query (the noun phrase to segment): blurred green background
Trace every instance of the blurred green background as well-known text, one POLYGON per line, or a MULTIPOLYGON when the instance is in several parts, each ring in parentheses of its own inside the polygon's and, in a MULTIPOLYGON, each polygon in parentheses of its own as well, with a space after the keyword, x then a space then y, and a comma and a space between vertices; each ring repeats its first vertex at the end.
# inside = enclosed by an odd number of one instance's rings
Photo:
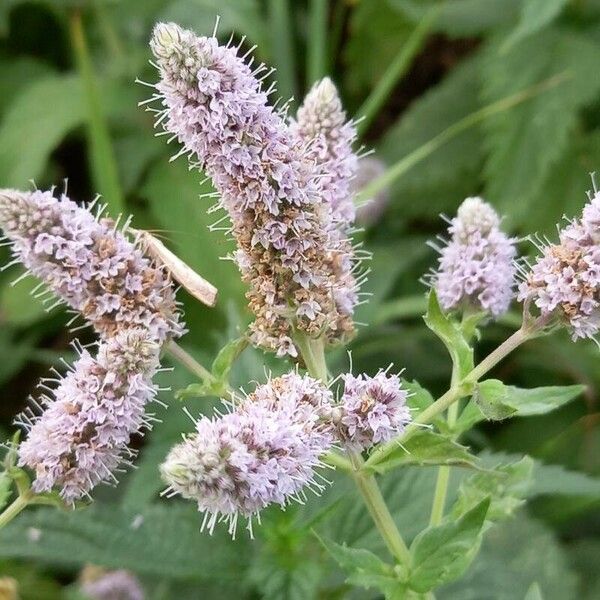
MULTIPOLYGON (((391 363, 438 394, 447 387, 450 365, 442 347, 423 325, 424 288, 418 279, 434 264, 435 254, 424 243, 443 230, 440 212, 451 216, 465 196, 483 194, 505 217, 505 227, 520 237, 536 232, 552 236, 562 215, 575 215, 585 203, 591 172, 600 167, 600 0, 334 0, 322 2, 273 0, 0 0, 0 187, 65 186, 74 200, 87 201, 102 193, 112 214, 133 214, 136 227, 156 231, 174 251, 219 288, 220 300, 215 310, 202 307, 181 292, 190 331, 182 344, 206 364, 249 320, 237 272, 231 262, 220 260, 231 248, 219 232, 209 232, 208 201, 197 198, 209 185, 181 159, 168 163, 177 148, 154 136, 152 115, 137 106, 153 91, 134 80, 156 81, 147 43, 154 22, 169 19, 208 35, 220 14, 219 36, 226 40, 232 32, 263 61, 278 67, 279 94, 301 98, 314 78, 327 72, 338 85, 349 114, 356 116, 394 63, 399 67, 360 141, 389 167, 482 107, 557 76, 559 82, 516 106, 480 120, 412 166, 388 188, 386 210, 359 234, 373 255, 368 291, 374 294, 356 318, 365 324, 351 347, 354 370, 372 372, 391 363), (326 27, 316 31, 311 16, 319 3, 326 27)), ((255 542, 242 538, 233 543, 221 531, 212 538, 199 533, 200 520, 190 505, 157 497, 162 487, 155 469, 169 447, 193 426, 170 393, 163 394, 170 410, 157 409, 163 422, 136 444, 140 449, 139 469, 124 475, 118 488, 97 489, 95 507, 70 515, 47 509, 29 511, 0 533, 0 576, 16 579, 24 599, 78 598, 77 576, 85 563, 132 570, 142 579, 148 598, 370 598, 364 589, 352 596, 309 532, 324 519, 332 538, 375 548, 378 544, 359 503, 341 481, 321 500, 301 509, 269 512, 255 542), (324 506, 339 508, 331 518, 319 512, 324 506)), ((494 455, 528 453, 537 459, 535 483, 527 509, 494 530, 465 580, 444 589, 437 598, 522 598, 536 581, 547 598, 600 598, 600 484, 600 434, 598 406, 600 352, 593 342, 572 344, 565 335, 556 335, 529 344, 497 369, 496 377, 525 386, 586 383, 587 393, 567 407, 546 416, 481 426, 466 439, 474 448, 494 455)), ((11 423, 50 366, 71 355, 64 311, 49 312, 28 293, 35 284, 29 280, 10 286, 21 272, 12 266, 0 275, 0 433, 5 440, 13 429, 11 423)), ((409 539, 428 515, 435 471, 404 469, 383 482, 395 516, 409 539)), ((274 371, 286 367, 250 349, 235 366, 235 384, 263 378, 265 364, 274 371)), ((510 334, 519 322, 518 309, 487 329, 477 351, 480 356, 510 334)), ((176 390, 194 380, 178 368, 164 380, 176 390)), ((211 409, 211 401, 193 398, 185 403, 193 414, 211 409)), ((347 355, 342 350, 332 354, 333 370, 347 368, 347 355)), ((530 253, 533 246, 524 240, 520 251, 530 253)))

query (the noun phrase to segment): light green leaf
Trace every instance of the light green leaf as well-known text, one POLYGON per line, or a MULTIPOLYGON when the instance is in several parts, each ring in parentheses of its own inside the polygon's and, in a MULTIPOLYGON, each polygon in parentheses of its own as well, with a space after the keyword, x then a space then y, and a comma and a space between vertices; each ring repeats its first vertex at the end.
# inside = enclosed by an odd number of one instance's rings
POLYGON ((458 367, 458 373, 460 378, 466 376, 473 368, 473 351, 465 339, 459 326, 450 319, 442 310, 440 306, 434 288, 429 293, 428 309, 426 314, 424 320, 429 329, 433 331, 443 342, 451 356, 454 364, 458 367))
MULTIPOLYGON (((48 315, 41 301, 32 296, 33 289, 39 286, 39 281, 32 277, 28 277, 14 285, 4 285, 0 291, 0 309, 2 313, 2 317, 8 322, 14 325, 19 326, 29 325, 47 317, 48 315)), ((22 270, 17 273, 13 273, 13 281, 17 279, 22 270)))
POLYGON ((194 506, 173 503, 146 507, 138 511, 131 511, 112 505, 97 505, 84 510, 69 512, 43 508, 25 512, 3 529, 0 539, 0 557, 34 559, 49 564, 71 567, 91 563, 108 568, 128 569, 144 574, 165 576, 170 578, 202 580, 219 578, 239 580, 247 566, 248 540, 244 535, 233 542, 224 528, 217 528, 212 536, 200 533, 201 517, 194 506), (29 533, 32 528, 37 532, 34 538, 29 533))
POLYGON ((539 584, 536 582, 532 584, 524 598, 524 600, 543 600, 543 598, 539 584))
POLYGON ((7 503, 10 496, 12 479, 6 471, 2 471, 0 474, 0 510, 2 510, 7 503))
POLYGON ((597 76, 597 59, 599 48, 587 38, 556 29, 549 29, 531 36, 500 56, 497 44, 491 44, 484 53, 485 59, 481 62, 485 102, 492 102, 556 76, 564 77, 562 82, 507 112, 495 116, 485 121, 484 128, 487 132, 486 143, 489 153, 485 171, 487 181, 486 194, 515 223, 524 224, 524 214, 546 209, 545 199, 537 196, 538 188, 567 149, 569 138, 576 129, 578 109, 596 98, 600 87, 600 80, 597 76), (545 204, 531 205, 533 198, 545 204))
POLYGON ((445 436, 426 429, 414 434, 405 442, 387 456, 383 462, 376 464, 373 468, 376 472, 383 473, 389 471, 399 466, 408 465, 419 465, 423 466, 438 465, 448 465, 478 468, 477 457, 471 454, 468 449, 445 436))
POLYGON ((325 548, 333 558, 348 575, 347 582, 353 585, 369 589, 374 588, 379 590, 389 597, 406 589, 392 566, 385 563, 369 550, 352 548, 345 545, 340 545, 321 537, 317 536, 325 548))
POLYGON ((466 424, 470 426, 483 418, 494 420, 499 420, 512 416, 521 416, 521 417, 545 414, 562 406, 575 398, 585 391, 585 386, 581 385, 540 387, 531 389, 523 389, 512 386, 506 386, 500 380, 489 379, 478 384, 473 395, 474 403, 469 404, 457 422, 457 430, 463 431, 466 424), (481 418, 478 418, 475 406, 480 410, 481 418))
POLYGON ((248 341, 246 337, 241 337, 231 341, 222 348, 213 362, 211 370, 213 376, 221 382, 227 385, 229 378, 229 374, 233 364, 248 345, 248 341))
POLYGON ((591 476, 585 473, 567 469, 560 465, 544 464, 536 460, 532 486, 529 493, 530 496, 541 495, 548 495, 553 494, 575 496, 587 496, 600 498, 600 478, 591 476))
POLYGON ((408 391, 409 395, 407 401, 408 406, 416 411, 420 412, 422 411, 434 402, 434 399, 429 391, 424 388, 416 381, 402 380, 402 387, 408 391))
POLYGON ((486 497, 491 499, 489 510, 486 516, 487 520, 496 521, 512 515, 517 508, 523 504, 530 488, 534 466, 534 461, 527 456, 520 460, 512 463, 498 466, 493 470, 472 475, 462 481, 460 485, 458 498, 452 510, 453 516, 458 517, 474 507, 486 497))
POLYGON ((31 179, 37 179, 42 175, 50 153, 69 132, 84 121, 85 113, 82 89, 78 78, 71 75, 51 76, 36 80, 15 96, 0 125, 0 180, 3 186, 20 187, 28 187, 31 179))
POLYGON ((547 26, 556 18, 567 4, 569 0, 523 0, 519 22, 516 28, 509 36, 503 45, 503 50, 508 50, 517 43, 547 26))
POLYGON ((469 567, 480 546, 482 529, 491 499, 486 498, 459 518, 442 524, 436 527, 430 527, 416 537, 411 546, 413 561, 409 582, 410 587, 419 592, 426 592, 457 578, 469 567))

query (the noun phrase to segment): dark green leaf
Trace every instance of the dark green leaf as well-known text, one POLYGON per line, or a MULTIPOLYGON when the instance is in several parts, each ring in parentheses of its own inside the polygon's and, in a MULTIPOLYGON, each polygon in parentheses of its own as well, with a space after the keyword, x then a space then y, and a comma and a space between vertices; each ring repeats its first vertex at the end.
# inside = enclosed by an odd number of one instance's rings
POLYGON ((2 471, 0 474, 0 511, 7 504, 10 496, 12 479, 6 471, 2 471))
POLYGON ((414 434, 394 451, 382 462, 374 466, 374 470, 383 473, 402 465, 419 465, 423 466, 436 465, 450 465, 477 468, 478 464, 477 457, 471 454, 467 448, 455 442, 446 436, 425 429, 414 434))
POLYGON ((457 519, 442 524, 436 527, 430 527, 416 537, 411 546, 413 561, 409 582, 410 587, 419 592, 426 592, 457 578, 467 569, 475 556, 480 546, 482 529, 490 502, 489 496, 457 519))

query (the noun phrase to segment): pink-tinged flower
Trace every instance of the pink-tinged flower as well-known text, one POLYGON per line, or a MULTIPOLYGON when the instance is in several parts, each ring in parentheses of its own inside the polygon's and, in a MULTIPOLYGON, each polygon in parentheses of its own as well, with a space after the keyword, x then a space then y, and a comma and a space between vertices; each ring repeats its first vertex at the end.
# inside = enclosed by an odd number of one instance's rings
MULTIPOLYGON (((356 220, 359 225, 370 226, 378 222, 384 213, 390 201, 390 191, 387 186, 371 198, 367 198, 357 209, 356 216, 356 220)), ((352 182, 352 186, 354 194, 358 194, 369 184, 384 174, 387 168, 384 162, 377 158, 369 156, 365 156, 359 160, 356 175, 352 182)))
POLYGON ((137 246, 126 238, 109 219, 96 218, 89 209, 80 207, 63 194, 56 199, 50 191, 23 192, 5 189, 0 191, 0 225, 11 242, 15 262, 21 262, 61 300, 88 320, 103 338, 109 337, 122 328, 141 327, 147 330, 152 338, 162 343, 168 338, 180 335, 183 329, 169 277, 159 268, 153 265, 137 246))
POLYGON ((559 232, 559 244, 540 245, 541 255, 524 275, 524 280, 519 287, 519 300, 533 303, 540 310, 542 317, 549 319, 556 318, 568 326, 573 340, 580 338, 592 338, 597 334, 600 327, 600 193, 596 192, 584 208, 581 218, 571 222, 559 232))
POLYGON ((60 495, 69 503, 89 494, 90 490, 101 481, 116 481, 113 472, 133 454, 127 447, 131 436, 149 424, 144 408, 155 397, 156 391, 151 379, 158 367, 159 346, 149 333, 138 328, 120 331, 115 337, 100 343, 96 359, 85 348, 70 370, 53 390, 43 385, 49 394, 42 396, 40 404, 46 410, 40 415, 34 415, 32 411, 21 416, 21 423, 30 430, 28 437, 19 447, 19 464, 30 468, 36 473, 32 488, 36 492, 47 492, 56 487, 60 489, 60 495))
POLYGON ((403 389, 400 379, 397 375, 389 375, 382 371, 373 377, 365 375, 354 376, 350 374, 343 375, 344 389, 341 401, 341 417, 338 422, 338 429, 341 439, 351 446, 359 450, 365 450, 381 442, 386 442, 402 433, 407 425, 411 420, 410 411, 406 403, 408 395, 407 390, 403 389))
POLYGON ((172 449, 161 467, 161 472, 171 491, 198 503, 199 510, 204 516, 202 527, 212 532, 217 522, 228 521, 230 531, 234 536, 239 515, 248 518, 248 527, 251 532, 252 517, 271 504, 287 505, 292 499, 303 499, 307 487, 319 492, 323 485, 316 480, 315 469, 320 466, 319 457, 330 448, 333 442, 331 421, 332 395, 322 384, 307 376, 290 373, 260 386, 224 415, 212 418, 203 417, 196 423, 196 432, 172 449))
POLYGON ((81 589, 85 596, 91 600, 144 600, 145 595, 142 587, 138 579, 131 573, 125 570, 106 571, 97 567, 87 567, 83 570, 81 589))
POLYGON ((351 316, 346 312, 355 300, 334 298, 338 277, 331 264, 332 260, 346 261, 329 248, 328 217, 320 187, 319 172, 305 143, 291 132, 281 115, 269 106, 259 78, 267 69, 262 65, 252 69, 232 46, 220 46, 215 37, 200 37, 173 24, 157 24, 150 43, 160 72, 156 98, 161 100, 164 109, 157 120, 183 145, 182 151, 198 163, 211 178, 220 198, 219 203, 229 214, 238 249, 234 257, 249 288, 247 295, 250 307, 257 318, 251 326, 251 339, 255 344, 280 354, 298 355, 292 340, 293 327, 312 337, 324 336, 332 342, 345 338, 354 331, 351 316))
POLYGON ((450 223, 449 232, 452 238, 441 248, 434 246, 440 253, 438 270, 431 275, 431 285, 436 289, 441 306, 447 310, 468 310, 483 311, 497 317, 507 311, 514 294, 516 270, 515 263, 516 252, 514 239, 507 236, 500 228, 500 218, 491 206, 479 198, 467 198, 458 209, 457 215, 450 223))

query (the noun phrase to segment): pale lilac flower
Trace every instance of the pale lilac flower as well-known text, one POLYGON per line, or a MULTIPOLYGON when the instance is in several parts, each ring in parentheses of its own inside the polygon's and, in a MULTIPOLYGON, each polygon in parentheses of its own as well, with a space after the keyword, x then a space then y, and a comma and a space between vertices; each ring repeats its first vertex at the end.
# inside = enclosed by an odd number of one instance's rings
POLYGON ((122 330, 112 338, 100 343, 96 359, 85 348, 68 373, 58 383, 56 389, 41 385, 49 393, 41 397, 41 404, 45 410, 40 416, 30 411, 21 416, 21 423, 29 429, 29 436, 19 445, 19 464, 30 468, 36 473, 32 488, 36 492, 47 492, 57 487, 65 501, 70 503, 88 494, 93 487, 102 481, 115 481, 113 472, 133 454, 127 447, 132 435, 148 425, 148 419, 145 415, 145 407, 155 396, 156 390, 151 380, 158 367, 159 345, 147 331, 140 329, 122 330))
POLYGON ((250 308, 257 317, 251 327, 251 339, 256 344, 281 354, 297 355, 297 348, 290 342, 294 327, 312 337, 324 336, 331 341, 343 339, 353 332, 351 315, 344 313, 331 292, 336 286, 336 275, 331 266, 332 256, 328 249, 327 215, 319 185, 319 174, 304 142, 292 134, 283 119, 267 102, 268 93, 262 90, 259 78, 267 69, 262 64, 253 69, 237 55, 237 48, 220 46, 215 37, 200 37, 173 24, 157 24, 150 44, 161 74, 156 88, 164 109, 157 120, 184 146, 181 152, 191 155, 211 178, 220 198, 219 203, 229 214, 233 233, 239 248, 234 257, 249 288, 247 295, 250 308), (306 302, 315 309, 306 312, 306 302))
POLYGON ((488 312, 496 318, 507 311, 514 294, 516 269, 514 262, 516 254, 515 239, 508 237, 500 228, 500 218, 491 206, 479 198, 467 198, 458 209, 457 215, 450 223, 449 231, 451 238, 443 248, 436 248, 440 253, 438 270, 431 277, 431 284, 436 290, 441 306, 447 310, 471 310, 488 312))
POLYGON ((109 337, 122 328, 143 327, 160 343, 183 332, 172 286, 168 276, 145 257, 140 249, 123 235, 109 219, 96 218, 88 209, 80 207, 63 194, 58 199, 49 191, 22 192, 14 190, 0 190, 0 225, 11 242, 15 262, 21 262, 59 298, 89 321, 103 338, 109 337))
POLYGON ((142 587, 138 579, 131 572, 124 570, 105 571, 94 567, 84 569, 83 576, 84 580, 81 586, 81 590, 89 600, 144 600, 145 595, 142 587))
POLYGON ((568 326, 573 340, 580 338, 592 338, 597 334, 600 327, 600 193, 596 192, 584 208, 581 219, 572 221, 560 231, 558 244, 540 245, 541 255, 525 275, 525 280, 519 285, 519 300, 531 302, 540 309, 542 317, 548 320, 555 317, 568 326))
POLYGON ((350 374, 343 375, 344 389, 341 401, 341 417, 338 422, 338 429, 341 439, 351 446, 359 450, 365 450, 381 442, 386 442, 402 433, 411 419, 409 408, 406 403, 408 395, 407 390, 403 389, 401 381, 398 375, 389 375, 385 372, 381 371, 373 377, 362 375, 354 376, 350 374))
POLYGON ((248 518, 248 526, 251 530, 251 518, 258 515, 259 511, 271 504, 287 505, 291 499, 304 497, 304 488, 320 491, 323 487, 316 479, 315 469, 320 465, 319 456, 328 450, 333 442, 331 421, 332 395, 327 388, 311 377, 290 373, 260 386, 224 415, 211 418, 203 417, 196 423, 196 432, 172 449, 161 467, 161 473, 172 491, 197 502, 199 510, 204 516, 202 527, 212 532, 217 521, 228 521, 230 533, 235 534, 239 514, 248 518))

